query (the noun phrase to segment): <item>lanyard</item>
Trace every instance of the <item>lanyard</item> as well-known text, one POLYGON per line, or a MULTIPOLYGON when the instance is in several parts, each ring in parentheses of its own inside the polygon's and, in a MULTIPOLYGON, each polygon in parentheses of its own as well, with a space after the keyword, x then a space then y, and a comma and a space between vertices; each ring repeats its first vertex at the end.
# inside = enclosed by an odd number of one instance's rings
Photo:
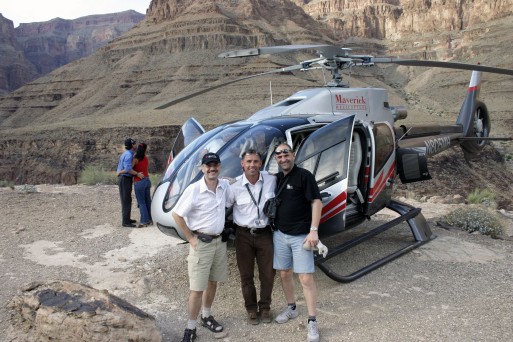
POLYGON ((259 193, 258 202, 255 199, 251 191, 250 191, 248 183, 245 184, 246 187, 251 197, 251 198, 257 209, 258 220, 259 218, 260 220, 260 215, 259 206, 258 204, 260 203, 263 187, 263 183, 262 181, 262 186, 259 193))

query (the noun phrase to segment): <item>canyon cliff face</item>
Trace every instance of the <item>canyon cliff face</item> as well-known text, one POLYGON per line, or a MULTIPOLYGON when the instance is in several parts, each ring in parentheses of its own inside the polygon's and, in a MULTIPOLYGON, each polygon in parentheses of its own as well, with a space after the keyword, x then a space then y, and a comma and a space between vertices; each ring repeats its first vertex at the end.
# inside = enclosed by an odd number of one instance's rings
MULTIPOLYGON (((147 18, 127 34, 114 40, 90 57, 72 63, 32 82, 0 100, 0 127, 22 127, 29 123, 39 125, 68 125, 81 126, 93 122, 97 125, 108 126, 126 125, 141 120, 140 113, 157 119, 144 124, 156 124, 159 120, 171 116, 151 111, 157 105, 184 92, 190 91, 222 77, 241 75, 239 66, 246 61, 229 61, 218 59, 217 55, 229 48, 312 42, 332 42, 324 25, 318 23, 289 1, 277 0, 256 1, 244 0, 237 2, 227 1, 184 1, 179 4, 180 11, 163 11, 173 3, 152 2, 147 12, 147 18)), ((249 63, 243 73, 248 74, 269 69, 274 64, 259 59, 249 63)), ((218 101, 227 102, 230 94, 224 94, 218 101)), ((212 107, 205 103, 205 108, 212 107)))
POLYGON ((361 37, 396 40, 408 35, 418 33, 466 30, 478 24, 485 23, 489 21, 503 18, 513 14, 513 2, 506 0, 477 0, 473 1, 451 0, 294 0, 295 3, 304 8, 305 12, 317 20, 325 23, 333 29, 338 39, 344 39, 356 36, 361 37))
MULTIPOLYGON (((294 64, 300 59, 310 59, 312 55, 280 55, 235 59, 219 59, 216 55, 227 50, 285 44, 335 44, 367 53, 442 60, 475 61, 479 58, 485 64, 502 67, 513 67, 509 56, 510 38, 513 33, 511 1, 476 0, 472 1, 384 0, 309 1, 305 0, 152 0, 149 6, 146 17, 125 34, 114 39, 91 55, 67 64, 7 95, 0 98, 0 146, 10 152, 1 154, 1 164, 10 166, 0 168, 0 179, 11 179, 16 169, 16 183, 35 180, 27 156, 30 144, 25 137, 37 140, 54 139, 59 158, 81 161, 63 165, 59 172, 48 169, 48 178, 56 182, 76 178, 61 175, 64 168, 75 175, 84 165, 84 153, 92 143, 83 144, 72 151, 63 148, 84 131, 89 132, 96 147, 105 139, 105 131, 97 136, 100 130, 116 130, 117 136, 108 143, 112 146, 122 143, 123 137, 134 136, 139 142, 138 132, 146 128, 166 126, 175 128, 192 115, 205 125, 241 119, 270 103, 270 83, 275 102, 298 90, 318 85, 323 81, 320 73, 300 73, 258 78, 230 85, 162 110, 155 109, 172 99, 224 81, 294 64)), ((387 88, 391 101, 409 105, 409 112, 421 114, 411 117, 419 122, 446 120, 459 110, 461 95, 468 83, 468 74, 453 74, 449 78, 439 71, 392 66, 356 73, 350 77, 356 85, 387 88)), ((490 92, 482 94, 486 101, 495 104, 494 110, 507 116, 511 114, 510 105, 504 101, 513 84, 503 76, 488 79, 486 87, 490 92)), ((168 151, 175 135, 171 133, 154 144, 152 150, 168 151)), ((45 158, 44 149, 30 150, 31 159, 45 158)), ((72 46, 90 46, 77 39, 64 42, 72 46)), ((115 153, 109 152, 110 164, 114 167, 116 163, 115 153)), ((105 37, 111 34, 103 30, 99 36, 105 37)))
POLYGON ((30 81, 35 79, 77 59, 90 55, 100 47, 105 45, 110 41, 126 32, 143 19, 145 15, 132 11, 101 15, 93 15, 71 20, 56 18, 47 22, 33 23, 23 23, 14 29, 13 22, 0 16, 1 36, 0 49, 15 51, 18 58, 14 64, 12 58, 4 58, 3 53, 0 65, 0 75, 9 80, 0 84, 0 93, 7 93, 30 81))
POLYGON ((97 129, 65 129, 58 132, 52 131, 42 131, 26 133, 16 137, 0 139, 0 180, 10 180, 17 184, 37 184, 44 183, 53 184, 60 183, 69 185, 76 184, 82 170, 88 165, 96 165, 107 170, 112 170, 116 168, 118 158, 124 150, 123 143, 127 136, 136 137, 139 142, 143 141, 147 143, 151 152, 149 156, 150 173, 156 173, 165 168, 170 148, 169 143, 169 137, 177 135, 180 127, 172 126, 163 126, 151 128, 119 128, 97 129))
POLYGON ((34 65, 25 57, 23 49, 19 42, 16 39, 12 20, 4 18, 0 13, 0 96, 6 94, 10 91, 18 88, 29 81, 35 79, 38 75, 37 71, 34 65))

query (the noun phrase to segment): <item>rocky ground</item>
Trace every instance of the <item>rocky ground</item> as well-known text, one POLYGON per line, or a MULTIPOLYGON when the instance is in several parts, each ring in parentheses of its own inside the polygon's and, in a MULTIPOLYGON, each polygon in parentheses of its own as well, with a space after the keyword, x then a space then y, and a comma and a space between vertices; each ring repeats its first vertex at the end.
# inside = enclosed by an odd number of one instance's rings
MULTIPOLYGON (((25 283, 59 279, 84 283, 98 289, 106 289, 155 316, 164 341, 179 341, 186 321, 186 308, 188 289, 185 258, 189 247, 159 232, 156 227, 129 229, 120 227, 120 210, 116 186, 80 186, 38 185, 34 193, 8 188, 0 188, 4 217, 0 247, 0 334, 2 342, 13 341, 6 334, 10 324, 10 313, 5 305, 25 283)), ((438 238, 350 284, 337 283, 317 269, 316 277, 319 293, 319 318, 322 341, 513 341, 513 287, 513 242, 509 239, 494 239, 484 236, 440 228, 435 223, 442 215, 458 205, 433 200, 421 203, 410 200, 413 205, 420 206, 438 238)), ((305 323, 306 308, 301 291, 297 291, 301 317, 285 325, 271 324, 251 326, 246 323, 233 251, 230 251, 230 280, 220 286, 213 310, 216 317, 225 324, 228 335, 221 341, 305 341, 306 330, 305 323)), ((370 258, 377 256, 404 242, 408 235, 408 226, 399 226, 388 233, 330 261, 331 266, 343 273, 348 273, 370 258)), ((276 312, 285 304, 282 291, 277 279, 273 307, 276 312)), ((383 212, 367 224, 367 228, 390 218, 391 212, 383 212)), ((213 341, 214 337, 205 329, 199 328, 199 341, 213 341)), ((513 219, 503 216, 507 225, 506 237, 513 235, 513 219)), ((338 239, 346 239, 357 231, 350 231, 338 239)), ((133 217, 139 218, 135 204, 133 217)), ((325 244, 332 245, 335 241, 327 240, 325 244)))

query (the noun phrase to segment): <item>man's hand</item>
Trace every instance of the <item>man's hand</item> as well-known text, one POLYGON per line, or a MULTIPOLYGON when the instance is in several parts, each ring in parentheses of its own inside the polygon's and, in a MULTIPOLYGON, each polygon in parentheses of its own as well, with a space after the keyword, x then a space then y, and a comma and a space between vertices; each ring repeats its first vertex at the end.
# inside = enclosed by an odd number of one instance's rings
POLYGON ((198 244, 198 238, 197 236, 193 234, 188 240, 188 241, 193 249, 195 250, 198 244))
POLYGON ((313 249, 317 244, 319 240, 317 231, 310 231, 310 232, 306 237, 304 241, 304 247, 309 245, 309 249, 313 249))

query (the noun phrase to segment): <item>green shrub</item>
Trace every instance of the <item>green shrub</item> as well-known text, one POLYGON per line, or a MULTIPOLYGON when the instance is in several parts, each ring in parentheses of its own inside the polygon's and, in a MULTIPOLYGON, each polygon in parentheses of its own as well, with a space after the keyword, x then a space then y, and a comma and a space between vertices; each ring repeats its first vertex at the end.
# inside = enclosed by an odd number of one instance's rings
POLYGON ((117 178, 115 173, 111 171, 106 171, 103 166, 99 165, 87 165, 80 175, 78 182, 82 184, 89 185, 104 184, 108 185, 109 184, 117 184, 117 178))
POLYGON ((467 197, 467 203, 470 204, 478 204, 483 205, 490 208, 496 208, 497 206, 494 193, 491 190, 487 189, 476 189, 470 193, 467 197))
POLYGON ((38 191, 36 186, 31 184, 25 184, 18 187, 18 190, 23 193, 37 193, 38 191))
POLYGON ((11 187, 9 188, 14 189, 15 187, 14 188, 14 183, 10 181, 4 180, 0 180, 0 187, 4 188, 5 187, 11 187))
POLYGON ((479 231, 481 234, 488 235, 495 237, 502 235, 504 228, 503 224, 497 214, 487 209, 474 206, 465 206, 457 209, 442 217, 442 221, 452 226, 458 227, 466 231, 471 232, 479 231))
POLYGON ((162 175, 160 174, 149 174, 150 179, 152 186, 152 187, 156 187, 162 179, 162 175))

